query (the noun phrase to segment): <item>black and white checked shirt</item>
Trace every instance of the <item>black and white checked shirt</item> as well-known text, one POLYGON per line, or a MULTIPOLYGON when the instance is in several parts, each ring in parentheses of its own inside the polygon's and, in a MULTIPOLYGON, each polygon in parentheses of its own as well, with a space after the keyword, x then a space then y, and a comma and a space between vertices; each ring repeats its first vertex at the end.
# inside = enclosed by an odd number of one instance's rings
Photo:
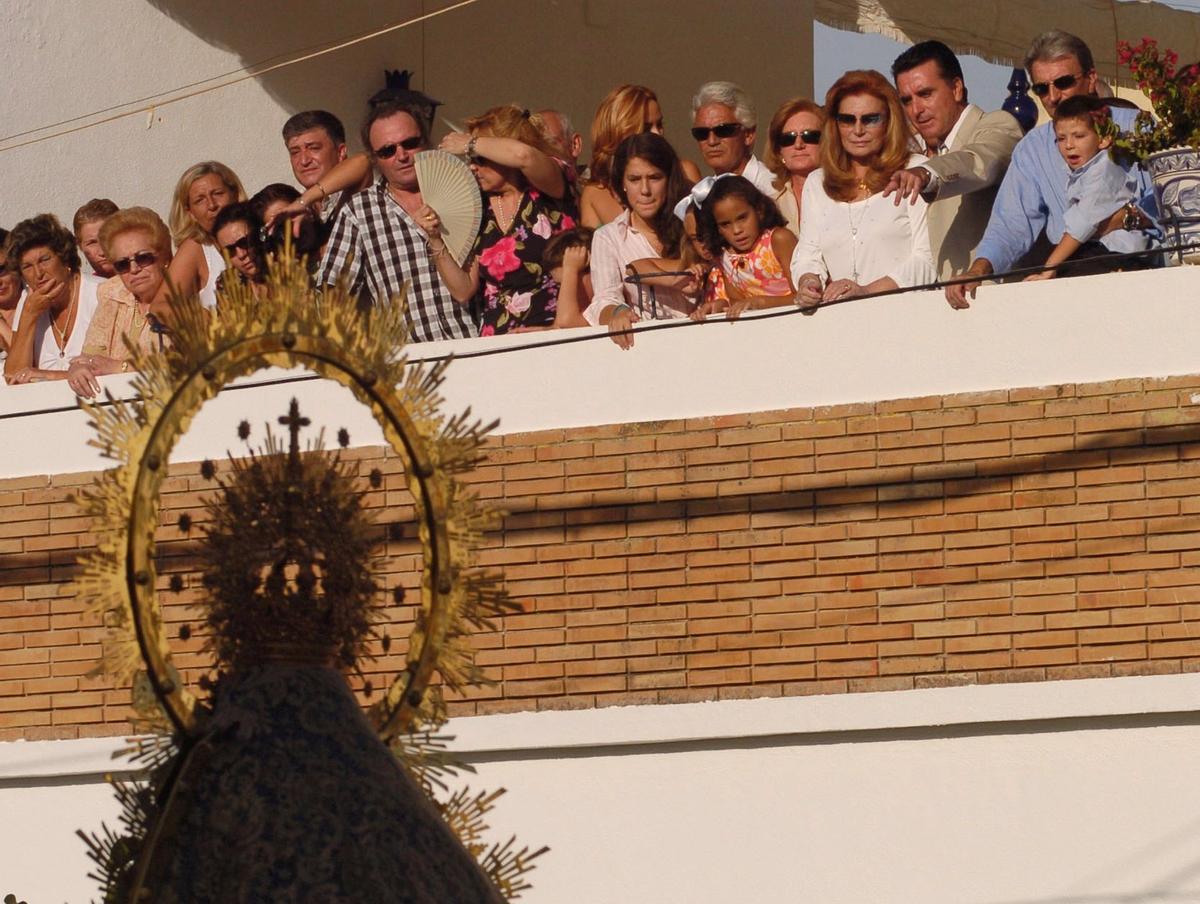
POLYGON ((439 275, 427 249, 425 234, 389 192, 382 176, 375 184, 353 195, 338 213, 316 277, 317 286, 335 284, 344 273, 352 293, 359 294, 365 289, 375 304, 388 303, 407 287, 407 321, 412 342, 473 337, 479 335, 467 306, 456 303, 439 275))

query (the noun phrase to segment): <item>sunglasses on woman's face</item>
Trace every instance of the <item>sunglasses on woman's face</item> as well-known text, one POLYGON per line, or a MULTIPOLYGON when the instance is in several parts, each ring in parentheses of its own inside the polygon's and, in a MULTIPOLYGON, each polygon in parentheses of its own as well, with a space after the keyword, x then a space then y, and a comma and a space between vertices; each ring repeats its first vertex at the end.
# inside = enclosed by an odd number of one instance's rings
POLYGON ((710 133, 721 139, 725 139, 733 137, 739 133, 743 128, 741 124, 736 122, 720 124, 711 128, 705 127, 694 127, 690 130, 693 137, 696 141, 701 142, 708 140, 710 133))
POLYGON ((390 159, 397 153, 398 149, 402 148, 407 151, 411 151, 419 149, 422 145, 423 139, 418 135, 403 140, 397 143, 390 143, 374 150, 374 154, 376 158, 384 160, 390 159))
POLYGON ((130 271, 134 262, 139 269, 144 269, 153 265, 157 260, 157 256, 154 252, 148 251, 142 251, 127 257, 112 261, 112 265, 115 272, 119 274, 124 274, 130 271))
POLYGON ((1031 91, 1041 99, 1047 96, 1052 85, 1058 91, 1064 91, 1074 86, 1081 76, 1068 74, 1059 77, 1048 82, 1038 82, 1031 85, 1031 91))
POLYGON ((226 252, 232 255, 238 250, 249 251, 251 247, 251 239, 249 233, 233 242, 223 246, 226 252))
POLYGON ((781 149, 793 146, 798 140, 807 145, 818 145, 821 138, 821 130, 809 129, 798 132, 790 131, 780 133, 776 140, 777 146, 781 149))
POLYGON ((885 118, 885 114, 881 112, 876 113, 866 114, 861 116, 839 113, 834 116, 839 125, 849 127, 853 127, 859 123, 865 128, 874 128, 883 125, 885 118))

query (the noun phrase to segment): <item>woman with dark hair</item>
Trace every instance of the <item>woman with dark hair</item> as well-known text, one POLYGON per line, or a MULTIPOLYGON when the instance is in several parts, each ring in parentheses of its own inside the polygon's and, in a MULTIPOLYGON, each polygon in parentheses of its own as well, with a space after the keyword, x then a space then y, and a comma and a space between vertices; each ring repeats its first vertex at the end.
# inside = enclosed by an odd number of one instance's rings
MULTIPOLYGON (((636 260, 674 257, 681 243, 683 223, 674 213, 675 206, 688 194, 691 184, 684 174, 678 157, 669 142, 658 134, 647 132, 631 136, 621 143, 613 158, 613 186, 625 211, 594 233, 591 251, 591 267, 594 297, 584 316, 590 324, 608 325, 611 332, 622 334, 640 319, 665 319, 687 317, 696 305, 682 290, 625 283, 626 268, 636 260)), ((632 334, 613 335, 619 346, 629 348, 634 343, 632 334)))
POLYGON ((790 230, 798 236, 801 216, 801 202, 803 187, 808 176, 820 167, 820 142, 826 117, 824 109, 806 98, 794 98, 783 103, 772 117, 768 131, 768 150, 765 163, 775 176, 773 183, 776 193, 774 199, 790 230))
POLYGON ((273 183, 266 186, 251 197, 248 203, 255 216, 264 225, 260 233, 260 244, 264 253, 270 255, 283 246, 290 228, 293 239, 293 247, 296 255, 306 257, 310 274, 319 263, 321 246, 328 237, 328 228, 325 224, 315 220, 305 212, 289 214, 302 194, 297 189, 285 183, 273 183), (280 216, 288 216, 288 221, 284 223, 275 223, 280 216))
POLYGON ((42 214, 21 222, 12 231, 8 239, 6 267, 18 270, 27 288, 27 294, 17 306, 13 339, 4 368, 5 376, 9 384, 65 379, 71 359, 82 353, 85 336, 98 303, 97 291, 103 281, 93 276, 82 274, 80 257, 74 237, 52 214, 42 214))
POLYGON ((925 201, 896 205, 882 193, 896 170, 918 165, 927 158, 908 152, 910 133, 899 97, 890 83, 879 72, 855 70, 845 73, 827 92, 826 107, 828 114, 821 145, 821 168, 806 180, 802 195, 803 216, 798 246, 791 262, 791 273, 798 292, 797 304, 810 311, 824 303, 931 281, 935 275, 927 229, 925 201))
POLYGON ((262 224, 250 203, 243 202, 230 205, 219 212, 213 224, 213 231, 217 246, 226 255, 231 266, 219 276, 217 286, 218 304, 221 296, 228 288, 228 277, 231 272, 236 272, 242 283, 248 286, 257 298, 265 294, 267 270, 266 259, 260 240, 262 224))
POLYGON ((15 314, 22 295, 22 284, 17 269, 8 267, 5 251, 9 231, 0 227, 0 363, 6 358, 11 343, 13 331, 16 325, 15 314))
MULTIPOLYGON (((475 246, 475 258, 465 270, 458 266, 443 243, 430 243, 431 253, 452 296, 460 303, 472 302, 482 336, 497 335, 516 330, 552 328, 556 318, 558 285, 541 264, 545 246, 552 235, 575 227, 577 213, 569 183, 570 165, 554 156, 554 150, 546 141, 539 116, 513 104, 496 107, 466 121, 467 132, 452 132, 442 140, 441 149, 467 158, 485 199, 483 220, 475 246)), ((422 226, 435 238, 441 228, 435 212, 429 211, 422 226)))

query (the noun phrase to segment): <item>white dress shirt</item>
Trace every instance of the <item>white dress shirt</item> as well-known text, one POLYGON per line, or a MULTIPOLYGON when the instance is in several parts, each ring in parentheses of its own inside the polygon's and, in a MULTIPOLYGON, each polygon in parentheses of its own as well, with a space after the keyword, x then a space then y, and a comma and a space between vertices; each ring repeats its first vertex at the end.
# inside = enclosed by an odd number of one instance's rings
POLYGON ((740 175, 747 179, 752 183, 765 195, 769 198, 774 198, 778 191, 773 187, 774 175, 757 157, 751 155, 740 175))
MULTIPOLYGON (((800 277, 806 273, 817 273, 823 280, 850 279, 862 286, 884 277, 891 277, 899 287, 919 285, 933 280, 935 276, 926 220, 928 204, 921 198, 914 204, 893 204, 894 198, 877 193, 864 200, 851 203, 836 201, 825 192, 823 171, 818 169, 807 178, 802 195, 803 217, 801 221, 799 240, 791 261, 793 284, 798 286, 800 277)), ((906 165, 917 166, 927 158, 913 154, 906 165)))
MULTIPOLYGON (((950 152, 956 139, 967 112, 975 105, 968 104, 963 109, 951 130, 936 150, 933 151, 932 156, 939 156, 950 152)), ((923 192, 934 196, 940 180, 938 174, 928 167, 923 167, 930 177, 923 192)))

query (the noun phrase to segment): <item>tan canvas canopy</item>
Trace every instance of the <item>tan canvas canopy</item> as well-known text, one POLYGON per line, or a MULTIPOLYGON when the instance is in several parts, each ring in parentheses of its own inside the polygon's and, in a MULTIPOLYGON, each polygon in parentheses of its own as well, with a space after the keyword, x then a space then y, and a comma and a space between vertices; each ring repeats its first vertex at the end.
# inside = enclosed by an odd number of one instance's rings
POLYGON ((1032 38, 1041 32, 1055 27, 1077 35, 1089 43, 1099 75, 1107 81, 1130 85, 1127 71, 1116 64, 1116 43, 1120 38, 1135 44, 1144 37, 1155 37, 1161 45, 1179 53, 1181 63, 1200 62, 1200 13, 1177 9, 1158 2, 1103 0, 973 0, 963 3, 941 0, 814 0, 814 18, 827 25, 845 30, 879 34, 906 44, 936 38, 962 53, 971 53, 995 63, 1021 66, 1032 38))

